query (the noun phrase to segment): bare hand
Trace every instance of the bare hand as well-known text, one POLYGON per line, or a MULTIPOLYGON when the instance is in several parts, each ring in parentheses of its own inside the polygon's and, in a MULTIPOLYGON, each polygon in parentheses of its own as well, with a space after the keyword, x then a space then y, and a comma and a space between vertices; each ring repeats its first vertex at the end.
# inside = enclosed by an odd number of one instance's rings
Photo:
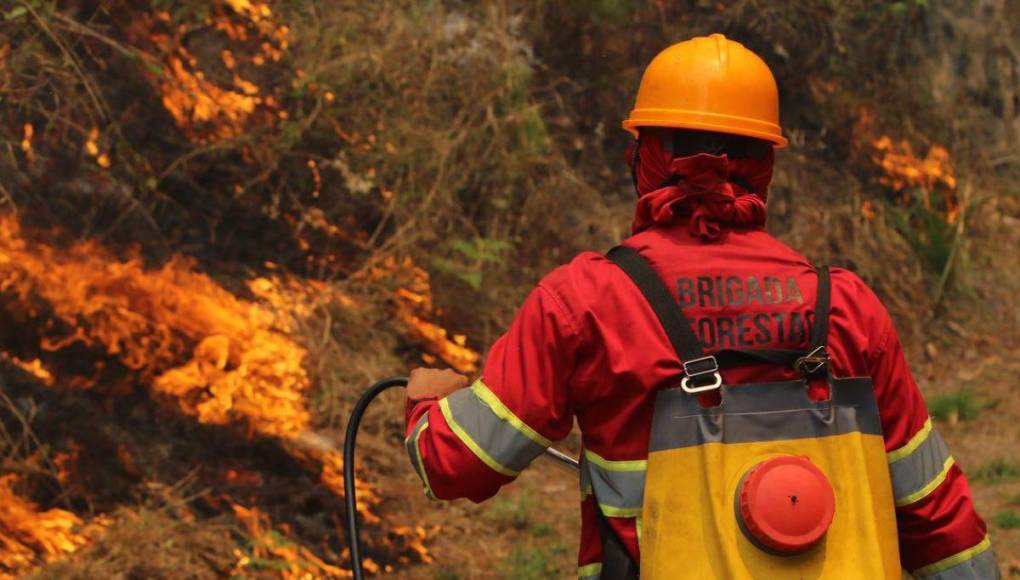
POLYGON ((443 398, 456 391, 465 387, 470 383, 468 378, 450 369, 415 368, 411 371, 407 388, 407 398, 414 400, 434 397, 443 398))

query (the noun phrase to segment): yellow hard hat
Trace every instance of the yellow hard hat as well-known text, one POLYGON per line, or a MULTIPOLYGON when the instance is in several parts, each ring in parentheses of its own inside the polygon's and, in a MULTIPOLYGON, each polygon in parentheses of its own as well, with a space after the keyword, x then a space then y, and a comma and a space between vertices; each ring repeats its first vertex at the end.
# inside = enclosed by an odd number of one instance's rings
POLYGON ((647 67, 642 77, 634 109, 621 125, 636 137, 639 127, 667 127, 708 131, 752 137, 772 142, 777 147, 783 147, 789 142, 783 136, 779 121, 778 91, 774 77, 767 65, 761 58, 738 42, 730 40, 720 33, 704 37, 698 37, 670 46, 658 54, 647 67))

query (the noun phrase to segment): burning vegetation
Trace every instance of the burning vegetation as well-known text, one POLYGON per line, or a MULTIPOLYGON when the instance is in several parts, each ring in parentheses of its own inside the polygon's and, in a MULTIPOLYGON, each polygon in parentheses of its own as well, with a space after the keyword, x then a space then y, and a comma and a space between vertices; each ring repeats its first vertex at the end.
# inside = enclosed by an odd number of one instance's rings
MULTIPOLYGON (((184 236, 156 255, 138 232, 108 240, 61 208, 47 218, 11 205, 0 217, 0 417, 4 427, 0 476, 0 573, 19 576, 68 558, 101 562, 142 529, 138 514, 159 514, 151 521, 176 529, 211 528, 217 533, 186 532, 211 545, 194 575, 279 575, 287 578, 348 577, 346 543, 341 522, 343 490, 337 407, 350 401, 325 401, 319 382, 324 364, 309 359, 316 344, 348 329, 327 325, 310 338, 306 320, 322 317, 355 318, 381 306, 391 316, 392 335, 402 337, 404 362, 442 362, 466 372, 474 372, 479 357, 462 334, 449 333, 439 322, 427 271, 397 250, 376 261, 371 243, 387 230, 382 205, 396 200, 392 188, 350 154, 398 153, 377 123, 370 134, 345 128, 330 114, 319 152, 284 152, 282 140, 296 141, 337 97, 323 82, 291 63, 291 30, 270 3, 254 0, 219 0, 190 4, 183 9, 94 6, 96 21, 54 8, 27 8, 0 15, 0 23, 23 24, 13 46, 0 42, 0 92, 19 85, 26 101, 46 101, 32 72, 49 66, 22 62, 71 45, 84 48, 90 72, 115 70, 132 84, 119 94, 85 77, 81 100, 60 99, 67 106, 49 120, 19 117, 16 144, 19 168, 43 179, 47 170, 66 161, 61 142, 77 143, 83 186, 98 198, 96 219, 127 219, 195 206, 195 214, 178 214, 171 234, 184 236), (103 197, 127 174, 137 199, 180 195, 183 184, 216 183, 218 190, 187 197, 208 202, 209 208, 172 202, 158 210, 104 206, 103 197), (172 140, 139 157, 127 144, 121 128, 138 121, 148 134, 173 135, 172 140), (193 225, 207 219, 221 240, 215 254, 182 251, 193 225), (79 40, 38 44, 33 22, 79 40), (249 232, 227 232, 234 222, 252 224, 249 232), (302 184, 300 194, 283 193, 290 180, 302 184), (59 224, 66 227, 28 227, 27 223, 59 224), (131 93, 128 102, 109 101, 131 93)), ((370 536, 368 565, 376 571, 431 560, 425 543, 435 530, 395 525, 386 518, 386 497, 367 480, 359 483, 358 511, 370 536)), ((23 186, 0 178, 0 203, 10 201, 8 188, 23 186)))
POLYGON ((41 510, 38 505, 15 492, 20 477, 16 474, 0 475, 0 577, 13 578, 13 573, 30 569, 40 564, 65 557, 89 543, 89 538, 99 533, 108 522, 105 518, 99 517, 86 524, 80 517, 71 512, 56 508, 41 510))
POLYGON ((872 160, 882 170, 878 182, 901 196, 901 203, 908 204, 917 199, 927 211, 941 211, 946 222, 954 224, 959 216, 960 207, 957 192, 957 182, 948 152, 944 147, 937 145, 931 146, 924 158, 916 155, 910 143, 905 140, 895 142, 886 135, 874 140, 872 144, 873 149, 872 160), (939 198, 933 199, 934 194, 939 198))
MULTIPOLYGON (((305 365, 309 353, 295 336, 298 321, 323 305, 345 309, 358 308, 355 300, 321 282, 277 276, 253 278, 235 294, 201 272, 186 258, 174 257, 159 267, 148 268, 135 250, 120 257, 94 241, 55 243, 64 237, 61 231, 24 231, 13 215, 0 216, 0 313, 7 323, 0 339, 0 362, 52 393, 67 388, 101 398, 124 398, 142 394, 176 414, 202 425, 223 427, 250 441, 261 439, 277 441, 296 463, 317 479, 337 512, 342 498, 342 459, 336 449, 305 444, 308 438, 322 440, 314 433, 310 399, 314 386, 305 365)), ((16 476, 8 473, 0 482, 5 508, 0 519, 0 565, 13 574, 81 549, 102 526, 86 525, 75 513, 61 509, 40 510, 29 498, 15 495, 16 476)), ((226 502, 252 538, 249 551, 240 551, 237 569, 279 562, 288 578, 344 576, 338 528, 316 541, 334 541, 332 564, 300 542, 288 525, 273 526, 257 505, 247 507, 227 497, 226 502)), ((463 336, 448 340, 446 331, 426 318, 433 313, 426 275, 409 262, 395 261, 373 270, 370 277, 378 281, 403 273, 413 284, 394 290, 394 310, 406 326, 407 335, 428 352, 462 369, 470 369, 479 356, 465 346, 463 336)), ((388 529, 376 550, 392 563, 429 561, 423 530, 391 526, 378 512, 382 499, 368 483, 363 482, 358 507, 365 525, 388 529)), ((224 480, 237 489, 256 489, 268 485, 258 472, 230 469, 224 480)), ((56 458, 54 479, 61 485, 74 485, 76 459, 69 453, 56 458)), ((137 451, 119 444, 113 458, 124 473, 142 474, 137 451)))

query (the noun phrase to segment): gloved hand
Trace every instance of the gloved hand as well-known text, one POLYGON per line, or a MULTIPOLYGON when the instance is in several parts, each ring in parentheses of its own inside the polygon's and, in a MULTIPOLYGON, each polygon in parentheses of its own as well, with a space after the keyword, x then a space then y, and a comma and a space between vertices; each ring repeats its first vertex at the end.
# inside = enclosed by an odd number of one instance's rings
POLYGON ((430 398, 443 398, 456 391, 469 385, 469 378, 450 369, 415 368, 410 373, 406 392, 408 399, 415 400, 430 398))

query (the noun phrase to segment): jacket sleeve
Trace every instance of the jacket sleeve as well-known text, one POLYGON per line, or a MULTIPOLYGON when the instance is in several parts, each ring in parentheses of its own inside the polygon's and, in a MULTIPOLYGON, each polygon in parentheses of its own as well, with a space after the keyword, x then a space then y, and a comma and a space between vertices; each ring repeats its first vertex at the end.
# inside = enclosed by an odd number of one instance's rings
POLYGON ((923 399, 908 368, 900 342, 884 309, 880 307, 885 329, 874 352, 870 366, 880 411, 895 500, 902 565, 917 578, 942 580, 999 578, 995 556, 991 549, 985 524, 976 512, 966 478, 933 424, 923 399))
POLYGON ((441 400, 425 400, 408 403, 406 445, 413 465, 425 484, 426 494, 437 499, 469 498, 477 503, 492 496, 499 488, 512 480, 553 442, 567 436, 572 426, 572 416, 567 387, 578 347, 578 335, 558 296, 541 285, 533 291, 519 311, 508 332, 491 347, 482 375, 470 388, 462 389, 441 400))

